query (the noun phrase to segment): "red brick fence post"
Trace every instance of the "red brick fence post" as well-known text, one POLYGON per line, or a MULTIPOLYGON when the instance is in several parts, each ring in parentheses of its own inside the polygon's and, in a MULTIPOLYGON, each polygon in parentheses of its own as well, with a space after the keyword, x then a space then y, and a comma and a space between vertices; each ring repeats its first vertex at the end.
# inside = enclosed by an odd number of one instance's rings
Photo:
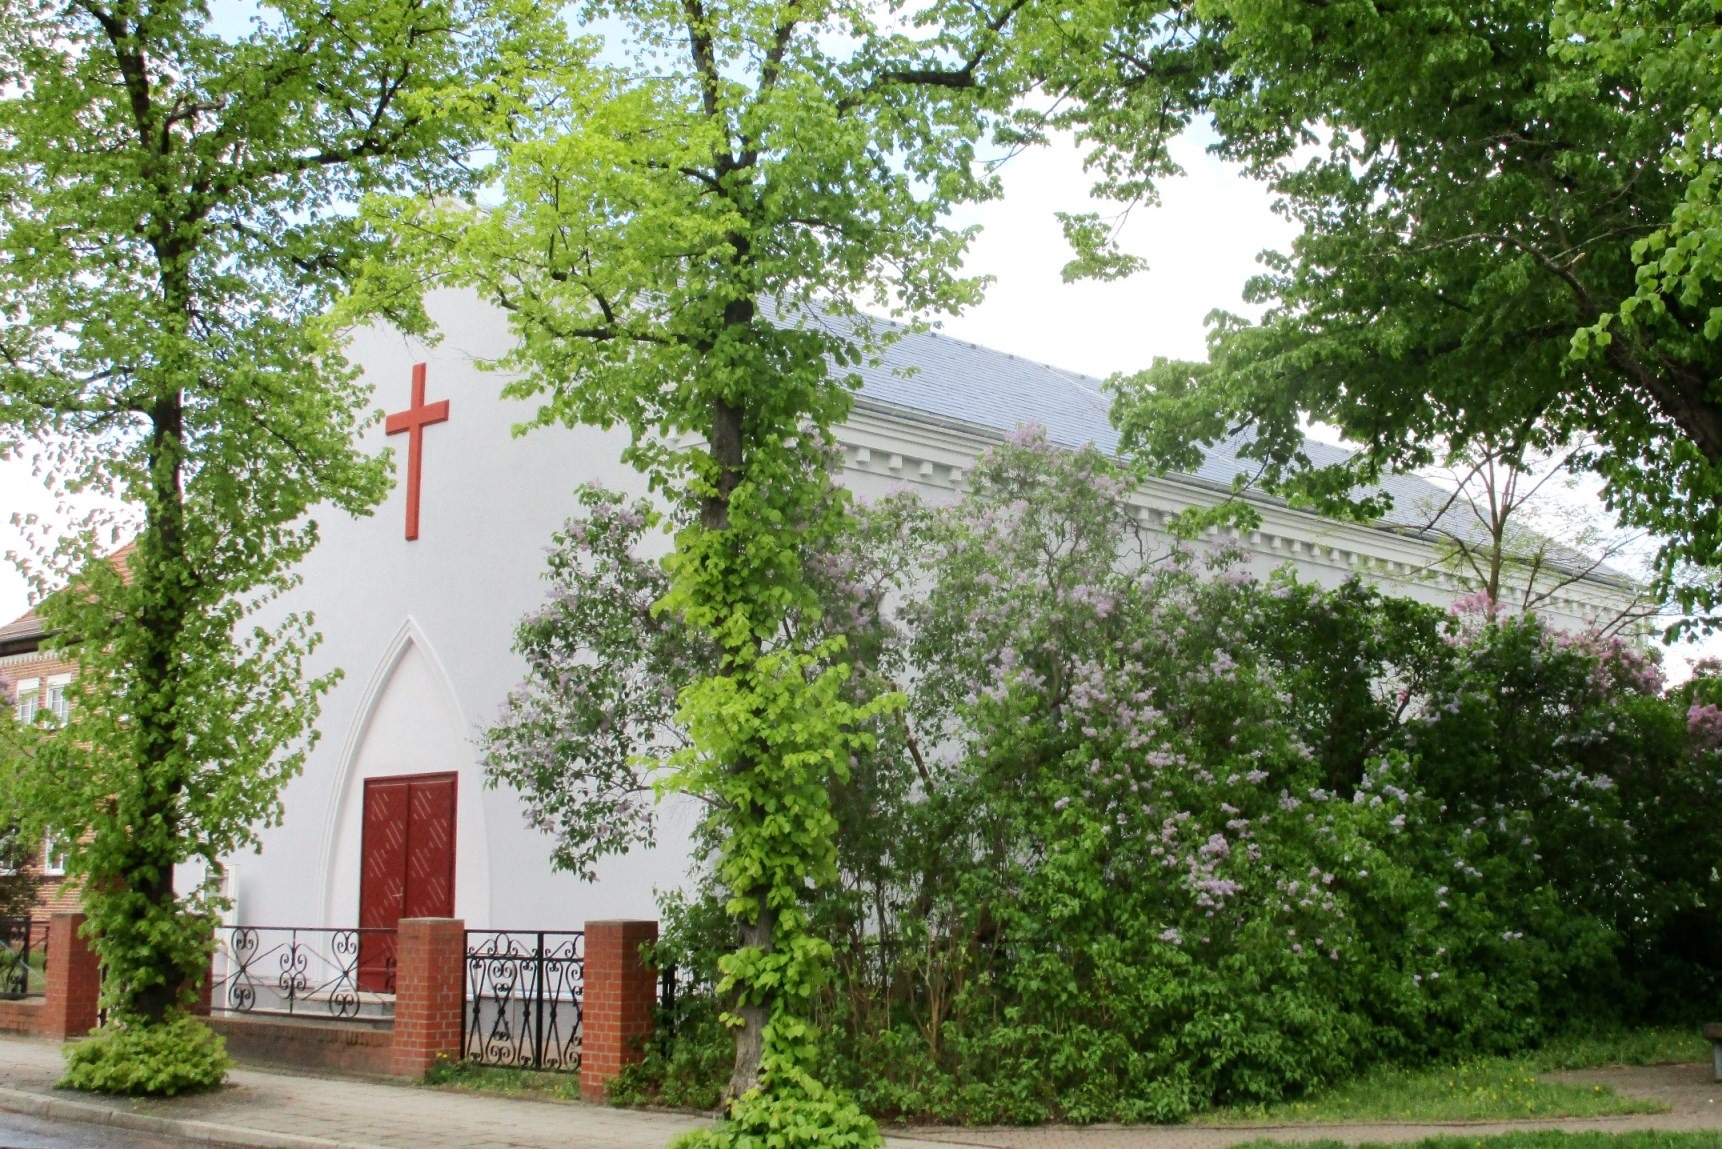
POLYGON ((98 959, 80 932, 86 919, 83 913, 53 913, 49 922, 45 992, 40 1020, 40 1033, 60 1041, 86 1036, 97 1025, 100 989, 100 969, 98 959))
POLYGON ((582 1099, 602 1102, 607 1084, 624 1066, 642 1059, 644 1043, 652 1033, 658 988, 657 970, 641 960, 641 946, 658 940, 658 922, 649 920, 594 921, 585 923, 580 1084, 582 1099))
POLYGON ((419 1078, 436 1063, 439 1054, 451 1060, 460 1058, 464 1001, 465 921, 457 919, 422 918, 401 920, 398 925, 396 957, 396 991, 393 1025, 392 1071, 398 1075, 419 1078))

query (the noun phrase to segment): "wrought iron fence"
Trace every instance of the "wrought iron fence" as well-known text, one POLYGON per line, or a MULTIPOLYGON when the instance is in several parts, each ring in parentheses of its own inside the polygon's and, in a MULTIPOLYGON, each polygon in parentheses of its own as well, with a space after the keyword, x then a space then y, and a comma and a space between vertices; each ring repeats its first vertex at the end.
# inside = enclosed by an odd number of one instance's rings
POLYGON ((388 1018, 393 1014, 395 929, 234 926, 219 930, 211 997, 211 1010, 232 1013, 324 1016, 337 1019, 388 1018))
POLYGON ((47 946, 47 923, 25 917, 0 917, 0 999, 13 1000, 44 994, 45 986, 45 970, 47 946))
POLYGON ((710 979, 699 975, 692 969, 670 965, 659 967, 659 994, 654 1019, 653 1039, 664 1056, 669 1056, 677 1038, 688 1025, 691 1013, 701 1008, 702 1001, 710 1001, 712 988, 710 979))
POLYGON ((466 1059, 481 1064, 570 1072, 577 1071, 580 1063, 584 961, 584 934, 578 931, 468 931, 466 935, 466 1005, 463 1021, 463 1048, 466 1059))

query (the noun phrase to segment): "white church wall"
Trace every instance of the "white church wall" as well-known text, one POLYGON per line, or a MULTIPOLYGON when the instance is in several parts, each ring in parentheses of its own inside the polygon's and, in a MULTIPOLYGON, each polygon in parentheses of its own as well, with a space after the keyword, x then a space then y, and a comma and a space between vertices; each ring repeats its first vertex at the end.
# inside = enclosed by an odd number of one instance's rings
MULTIPOLYGON (((444 338, 431 348, 379 329, 361 333, 351 352, 386 411, 406 408, 413 363, 427 362, 426 401, 449 400, 449 419, 424 429, 419 539, 404 539, 406 441, 374 426, 365 439, 366 450, 394 449, 399 482, 375 514, 361 520, 336 512, 319 515, 323 540, 303 565, 304 583, 277 607, 313 611, 325 640, 309 671, 345 671, 323 704, 320 741, 284 794, 285 822, 264 833, 261 857, 235 859, 236 916, 245 924, 346 926, 356 923, 363 778, 450 770, 458 773, 456 912, 475 928, 574 929, 588 919, 655 916, 656 892, 683 884, 697 805, 686 799, 661 809, 658 846, 601 864, 599 881, 588 884, 549 870, 549 839, 527 826, 515 793, 484 788, 475 738, 522 675, 522 661, 509 649, 518 619, 543 600, 544 549, 575 507, 575 487, 592 479, 624 492, 643 493, 642 477, 620 463, 624 432, 548 427, 517 438, 511 428, 532 416, 532 404, 498 399, 502 378, 477 368, 476 360, 500 354, 509 335, 500 313, 466 294, 446 293, 430 301, 444 338)), ((1264 504, 1261 528, 1240 539, 1262 575, 1287 560, 1325 586, 1362 573, 1399 592, 1443 605, 1464 589, 1423 575, 1435 552, 1417 540, 1264 504)), ((839 435, 845 451, 843 481, 865 500, 908 486, 936 503, 956 498, 972 460, 997 437, 863 402, 839 435)), ((1218 494, 1187 481, 1148 481, 1136 498, 1146 528, 1157 529, 1168 513, 1218 494)), ((1566 594, 1555 621, 1573 626, 1613 592, 1587 585, 1566 594)))
MULTIPOLYGON (((585 884, 548 869, 548 840, 528 829, 516 794, 484 788, 475 738, 521 675, 522 665, 510 648, 516 622, 543 598, 544 547, 576 506, 574 488, 592 478, 619 489, 642 491, 642 479, 619 462, 622 434, 594 429, 549 429, 517 438, 511 428, 531 415, 532 405, 498 400, 501 378, 478 369, 475 360, 496 354, 507 333, 496 312, 447 295, 432 304, 445 336, 430 349, 390 332, 364 331, 350 353, 376 387, 377 405, 391 411, 406 407, 412 364, 428 362, 426 399, 450 401, 449 421, 425 428, 419 539, 404 539, 406 484, 400 481, 374 515, 358 520, 337 512, 319 515, 322 540, 303 566, 304 585, 279 603, 281 609, 311 609, 325 640, 309 669, 313 674, 340 668, 345 675, 325 699, 319 726, 322 734, 301 775, 284 790, 284 824, 265 832, 260 858, 236 860, 238 916, 244 923, 352 925, 358 918, 357 867, 364 777, 458 770, 456 911, 476 927, 574 928, 587 919, 651 915, 654 889, 680 883, 692 815, 685 803, 664 812, 659 847, 604 864, 598 884, 585 884), (387 673, 409 615, 417 637, 392 678, 387 673)), ((386 438, 379 425, 366 435, 366 449, 392 448, 404 474, 405 436, 386 438)))

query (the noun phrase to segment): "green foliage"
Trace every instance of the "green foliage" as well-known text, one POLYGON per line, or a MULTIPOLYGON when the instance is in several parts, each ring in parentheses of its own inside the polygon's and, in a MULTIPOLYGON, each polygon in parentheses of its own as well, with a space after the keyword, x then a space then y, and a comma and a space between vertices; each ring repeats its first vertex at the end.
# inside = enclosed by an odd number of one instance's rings
POLYGON ((170 1096, 216 1088, 222 1084, 231 1065, 223 1038, 196 1018, 175 1011, 159 1022, 114 1023, 103 1027, 90 1038, 66 1046, 67 1071, 58 1085, 63 1088, 103 1093, 142 1096, 170 1096))
POLYGON ((827 1146, 837 1149, 855 1149, 882 1143, 877 1124, 858 1110, 852 1099, 821 1085, 810 1074, 799 1079, 788 1089, 780 1079, 769 1094, 751 1091, 734 1101, 714 1129, 679 1139, 678 1143, 690 1149, 814 1149, 827 1146))
POLYGON ((1683 1025, 1601 1028, 1579 1025, 1524 1056, 1523 1063, 1539 1072, 1618 1066, 1642 1066, 1699 1062, 1709 1053, 1709 1044, 1696 1026, 1683 1025))
POLYGON ((1416 1069, 1380 1068, 1305 1099, 1267 1105, 1235 1108, 1204 1115, 1204 1121, 1280 1124, 1291 1122, 1404 1121, 1435 1122, 1520 1120, 1561 1116, 1582 1117, 1665 1112, 1668 1105, 1651 1099, 1621 1097, 1612 1089, 1598 1085, 1576 1085, 1541 1080, 1526 1059, 1491 1058, 1468 1061, 1455 1066, 1416 1069))
POLYGON ((1635 236, 1631 251, 1636 268, 1636 290, 1574 339, 1580 351, 1606 353, 1619 332, 1681 362, 1703 363, 1722 336, 1722 165, 1716 146, 1722 137, 1722 34, 1707 6, 1687 0, 1645 0, 1621 5, 1564 0, 1557 4, 1551 32, 1556 57, 1573 68, 1629 78, 1640 99, 1666 100, 1680 125, 1660 159, 1661 169, 1680 197, 1665 215, 1648 221, 1656 226, 1635 236))
MULTIPOLYGON (((350 207, 358 197, 383 186, 454 195, 480 177, 460 160, 477 139, 472 93, 493 89, 550 17, 506 0, 274 0, 237 28, 195 0, 10 4, 0 25, 0 68, 10 78, 0 113, 0 449, 29 436, 43 444, 50 481, 68 492, 105 494, 125 504, 117 518, 71 521, 37 538, 47 562, 34 571, 52 649, 75 653, 81 667, 63 726, 44 713, 29 728, 0 717, 0 818, 66 844, 69 874, 81 884, 116 1036, 114 1057, 133 1051, 189 992, 206 968, 223 856, 254 843, 256 827, 280 818, 279 788, 299 771, 331 673, 307 674, 314 620, 273 606, 318 536, 314 506, 365 514, 387 490, 387 459, 361 456, 354 438, 373 418, 330 311, 379 242, 350 207), (129 532, 136 549, 110 561, 107 550, 129 532), (175 867, 194 873, 192 889, 175 889, 175 867)), ((350 310, 348 318, 388 310, 375 296, 350 310)))
MULTIPOLYGON (((825 1072, 877 1116, 986 1122, 1178 1120, 1218 1105, 1253 1107, 1319 1094, 1375 1065, 1478 1064, 1508 1080, 1530 1075, 1528 1064, 1487 1062, 1573 1030, 1672 1014, 1715 994, 1720 827, 1707 815, 1722 794, 1722 709, 1704 701, 1713 679, 1665 699, 1656 667, 1630 646, 1593 634, 1565 635, 1467 598, 1447 613, 1350 582, 1326 591, 1280 571, 1258 579, 1222 539, 1201 549, 1146 533, 1129 501, 1129 481, 1095 451, 1059 451, 1033 428, 976 462, 957 505, 932 509, 905 495, 859 509, 857 530, 808 565, 828 625, 843 633, 855 683, 907 696, 902 710, 876 715, 846 777, 830 784, 839 880, 803 901, 814 935, 834 946, 834 977, 816 990, 814 1020, 843 1036, 821 1053, 825 1072)), ((689 1011, 720 977, 722 894, 668 902, 660 960, 697 975, 689 1011)), ((639 1070, 625 1097, 716 1092, 706 1029, 677 1027, 675 1045, 639 1070)), ((1513 1106, 1575 1103, 1571 1096, 1516 1085, 1513 1106)), ((609 578, 582 582, 575 595, 613 595, 609 578)), ((1441 1090, 1426 1082, 1412 1090, 1427 1105, 1441 1090)))
POLYGON ((649 1046, 642 1061, 626 1066, 609 1084, 606 1095, 612 1104, 628 1106, 645 1104, 703 1111, 718 1109, 733 1061, 733 1042, 727 1028, 721 1023, 713 996, 702 993, 687 1004, 672 1028, 666 1025, 660 1029, 661 1038, 649 1046))
POLYGON ((1090 147, 1105 192, 1130 201, 1166 171, 1165 138, 1193 117, 1210 117, 1220 137, 1216 150, 1268 184, 1282 213, 1302 229, 1287 253, 1270 253, 1245 298, 1268 309, 1258 324, 1216 315, 1206 364, 1162 361, 1117 382, 1115 413, 1125 448, 1150 467, 1191 469, 1197 445, 1249 428, 1241 454, 1262 463, 1264 485, 1327 510, 1371 516, 1381 505, 1368 481, 1389 469, 1412 470, 1489 439, 1546 449, 1587 437, 1611 508, 1668 541, 1659 558, 1664 584, 1691 608, 1715 601, 1714 584, 1685 571, 1712 567, 1722 524, 1722 408, 1710 384, 1722 370, 1722 237, 1715 136, 1722 89, 1714 5, 1704 0, 1455 0, 1405 5, 1258 0, 1084 5, 1067 52, 1036 61, 1090 147), (1339 466, 1314 466, 1301 447, 1309 420, 1336 427, 1360 450, 1339 466))

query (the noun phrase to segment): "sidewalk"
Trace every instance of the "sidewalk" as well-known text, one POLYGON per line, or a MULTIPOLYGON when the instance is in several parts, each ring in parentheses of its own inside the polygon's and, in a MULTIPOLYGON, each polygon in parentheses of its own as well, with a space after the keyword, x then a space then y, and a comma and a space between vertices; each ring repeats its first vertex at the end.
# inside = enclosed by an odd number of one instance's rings
POLYGON ((199 1144, 243 1146, 259 1149, 411 1149, 442 1146, 477 1149, 662 1149, 673 1136, 702 1124, 698 1118, 571 1104, 549 1104, 454 1093, 410 1086, 242 1069, 231 1073, 232 1087, 212 1094, 164 1100, 113 1099, 52 1089, 64 1066, 57 1043, 0 1036, 0 1107, 52 1119, 93 1121, 199 1144))
MULTIPOLYGON (((47 1119, 86 1122, 130 1129, 189 1144, 274 1149, 646 1149, 661 1149, 676 1135, 708 1124, 701 1117, 451 1092, 408 1085, 242 1068, 230 1073, 231 1086, 217 1093, 164 1100, 117 1099, 53 1089, 63 1069, 58 1043, 0 1035, 0 1108, 47 1119)), ((893 1149, 943 1149, 942 1145, 895 1136, 893 1149)))
MULTIPOLYGON (((54 1090, 62 1065, 57 1044, 0 1036, 0 1108, 58 1120, 76 1120, 137 1130, 188 1144, 243 1146, 253 1149, 593 1149, 661 1149, 673 1136, 704 1124, 698 1117, 456 1093, 410 1086, 245 1069, 232 1073, 232 1086, 216 1094, 159 1101, 111 1099, 54 1090)), ((892 1131, 892 1149, 939 1149, 950 1144, 1002 1149, 1219 1149, 1266 1137, 1284 1141, 1405 1142, 1442 1134, 1476 1135, 1526 1129, 1629 1131, 1635 1129, 1722 1131, 1722 1085, 1710 1085, 1707 1065, 1563 1075, 1572 1080, 1606 1082, 1628 1095, 1655 1096, 1672 1106, 1665 1115, 1448 1125, 1406 1124, 1124 1128, 1116 1127, 1000 1129, 919 1128, 892 1131)))

